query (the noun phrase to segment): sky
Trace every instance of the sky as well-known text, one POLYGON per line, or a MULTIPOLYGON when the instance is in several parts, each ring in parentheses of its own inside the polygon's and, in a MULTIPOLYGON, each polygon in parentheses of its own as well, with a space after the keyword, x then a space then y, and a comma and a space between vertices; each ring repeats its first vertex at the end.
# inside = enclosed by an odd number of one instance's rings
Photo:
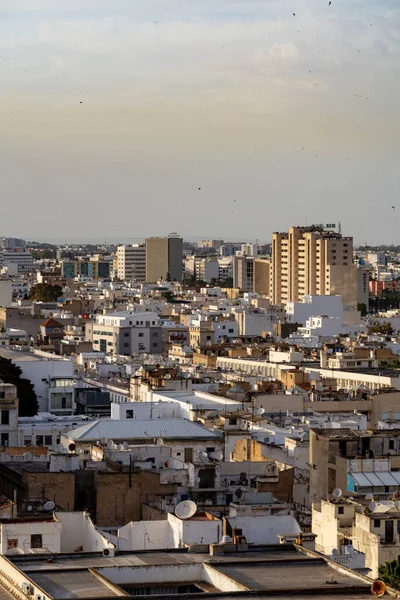
POLYGON ((331 0, 271 0, 0 0, 0 234, 33 240, 64 241, 126 241, 177 232, 187 239, 195 237, 270 241, 272 231, 285 231, 289 226, 341 222, 343 235, 353 235, 356 243, 399 243, 400 69, 400 4, 398 0, 331 0))

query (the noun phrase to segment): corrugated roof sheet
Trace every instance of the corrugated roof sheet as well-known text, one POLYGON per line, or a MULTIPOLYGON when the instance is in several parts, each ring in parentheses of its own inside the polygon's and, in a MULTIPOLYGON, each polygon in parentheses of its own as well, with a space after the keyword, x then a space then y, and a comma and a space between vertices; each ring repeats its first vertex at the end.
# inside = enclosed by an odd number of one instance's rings
POLYGON ((70 438, 81 441, 96 441, 105 438, 115 440, 123 440, 160 438, 179 439, 208 438, 212 439, 221 438, 223 435, 222 431, 212 431, 198 424, 186 419, 163 419, 141 420, 115 420, 111 419, 95 421, 71 431, 68 435, 70 438))
POLYGON ((253 505, 274 504, 275 502, 272 492, 245 492, 242 497, 242 504, 253 505))

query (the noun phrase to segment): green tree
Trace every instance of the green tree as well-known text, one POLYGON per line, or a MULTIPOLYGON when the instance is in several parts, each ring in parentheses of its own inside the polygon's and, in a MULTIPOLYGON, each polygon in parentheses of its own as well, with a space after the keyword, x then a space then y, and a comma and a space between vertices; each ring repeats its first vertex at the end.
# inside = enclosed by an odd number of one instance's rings
POLYGON ((21 377, 22 372, 20 368, 14 364, 11 360, 1 357, 0 358, 0 379, 5 383, 9 383, 15 385, 17 388, 17 393, 19 401, 19 407, 18 416, 33 416, 37 414, 39 408, 36 394, 34 390, 34 387, 30 380, 21 377))
POLYGON ((46 302, 55 302, 58 298, 62 296, 62 287, 58 285, 53 285, 49 284, 39 283, 31 287, 30 294, 30 299, 37 301, 46 302))
POLYGON ((167 300, 167 302, 173 302, 176 298, 174 294, 174 293, 169 290, 168 290, 161 292, 161 297, 167 300))
POLYGON ((368 332, 368 334, 372 335, 373 334, 380 334, 388 336, 392 335, 394 333, 394 329, 393 328, 389 322, 385 322, 381 323, 378 323, 369 327, 368 332))
POLYGON ((379 576, 382 581, 387 585, 393 588, 400 588, 400 564, 399 560, 391 560, 393 561, 388 561, 383 565, 379 566, 378 571, 379 576))
POLYGON ((363 317, 367 315, 367 307, 365 303, 358 303, 357 306, 357 310, 361 313, 361 317, 363 317))

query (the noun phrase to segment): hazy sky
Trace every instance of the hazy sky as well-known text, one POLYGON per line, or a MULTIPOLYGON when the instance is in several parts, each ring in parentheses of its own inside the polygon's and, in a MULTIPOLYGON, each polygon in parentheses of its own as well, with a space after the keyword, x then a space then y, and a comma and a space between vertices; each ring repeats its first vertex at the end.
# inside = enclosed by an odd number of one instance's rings
POLYGON ((122 239, 179 232, 187 239, 194 236, 269 240, 272 232, 294 225, 340 221, 344 234, 353 235, 356 242, 400 243, 400 5, 399 0, 332 0, 330 7, 327 0, 0 0, 0 234, 41 240, 122 239))

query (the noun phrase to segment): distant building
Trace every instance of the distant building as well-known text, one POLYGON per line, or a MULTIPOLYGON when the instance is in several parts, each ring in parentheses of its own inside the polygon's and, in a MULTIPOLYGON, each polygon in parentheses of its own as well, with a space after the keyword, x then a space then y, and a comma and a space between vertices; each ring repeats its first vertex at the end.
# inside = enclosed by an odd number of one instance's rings
POLYGON ((61 261, 61 267, 62 277, 69 278, 81 277, 93 279, 108 279, 112 273, 113 262, 110 260, 105 260, 98 257, 94 257, 88 260, 65 260, 61 261))
POLYGON ((344 237, 339 233, 325 229, 321 226, 293 227, 286 233, 274 233, 272 241, 272 275, 271 279, 272 293, 272 303, 277 304, 300 301, 306 294, 319 295, 325 295, 338 294, 342 295, 344 305, 355 307, 357 303, 357 269, 353 262, 353 237, 344 237))
POLYGON ((182 281, 183 271, 183 240, 175 234, 172 234, 167 237, 161 238, 162 237, 146 238, 146 282, 156 282, 160 280, 182 281))
POLYGON ((13 446, 18 444, 18 404, 17 389, 15 385, 0 382, 0 446, 3 447, 13 446))
POLYGON ((233 256, 233 287, 241 290, 248 291, 252 291, 254 283, 254 260, 253 256, 233 256))
POLYGON ((199 243, 199 247, 202 248, 218 249, 224 244, 224 240, 211 239, 209 240, 203 240, 199 243))
POLYGON ((13 273, 25 273, 33 271, 33 259, 32 255, 28 252, 15 250, 16 251, 8 250, 3 250, 0 254, 0 267, 6 268, 9 271, 13 273))
POLYGON ((4 237, 0 237, 0 248, 5 249, 24 249, 26 245, 26 244, 25 240, 17 238, 4 237))
POLYGON ((145 244, 134 244, 132 245, 124 245, 118 246, 116 254, 117 260, 117 275, 118 279, 125 281, 129 280, 144 281, 146 280, 146 248, 145 244))

